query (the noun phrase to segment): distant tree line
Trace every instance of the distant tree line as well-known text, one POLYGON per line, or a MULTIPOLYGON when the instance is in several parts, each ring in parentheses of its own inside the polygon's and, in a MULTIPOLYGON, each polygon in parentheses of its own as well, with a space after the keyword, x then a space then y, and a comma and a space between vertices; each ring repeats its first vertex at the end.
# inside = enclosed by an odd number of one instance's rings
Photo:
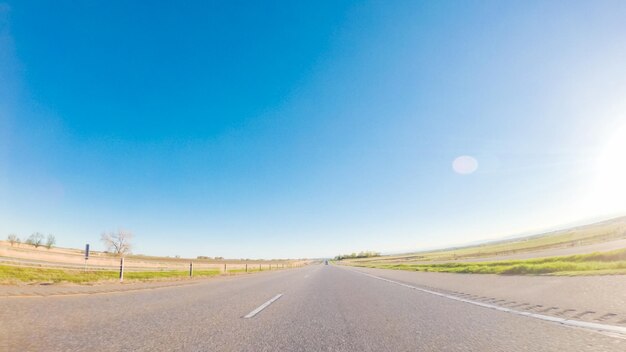
POLYGON ((362 252, 340 255, 337 256, 333 259, 336 260, 351 259, 362 258, 377 257, 381 255, 379 252, 367 251, 360 251, 362 252))
MULTIPOLYGON (((50 250, 56 243, 56 239, 54 235, 50 234, 46 237, 42 234, 38 232, 35 232, 28 237, 24 242, 25 244, 33 246, 37 248, 40 246, 44 246, 50 250)), ((15 246, 15 245, 19 246, 22 244, 22 240, 15 234, 8 234, 7 239, 11 246, 15 246)))
MULTIPOLYGON (((131 242, 133 234, 128 231, 121 230, 117 232, 102 233, 101 240, 107 249, 106 253, 111 253, 115 255, 123 255, 131 253, 132 246, 131 242)), ((47 237, 43 234, 39 232, 35 232, 23 241, 16 234, 12 233, 7 236, 7 242, 9 242, 11 246, 20 246, 22 243, 37 248, 41 246, 51 249, 56 243, 56 237, 50 233, 47 237)))

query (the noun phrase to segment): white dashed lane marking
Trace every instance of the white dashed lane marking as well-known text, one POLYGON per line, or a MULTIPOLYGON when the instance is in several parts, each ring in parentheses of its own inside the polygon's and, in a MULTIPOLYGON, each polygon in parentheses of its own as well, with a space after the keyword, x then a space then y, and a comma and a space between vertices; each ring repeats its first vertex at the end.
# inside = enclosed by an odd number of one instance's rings
POLYGON ((247 319, 254 317, 256 315, 264 309, 280 298, 280 297, 284 294, 280 293, 254 310, 247 314, 244 318, 247 319))

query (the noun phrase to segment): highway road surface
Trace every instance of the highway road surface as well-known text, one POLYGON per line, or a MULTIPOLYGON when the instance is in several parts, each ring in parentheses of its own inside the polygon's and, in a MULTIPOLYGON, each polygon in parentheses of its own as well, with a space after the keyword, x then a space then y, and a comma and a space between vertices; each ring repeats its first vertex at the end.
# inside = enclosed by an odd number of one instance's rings
POLYGON ((626 351, 626 340, 619 336, 495 310, 417 290, 394 282, 381 280, 350 268, 328 265, 314 265, 303 268, 206 280, 191 285, 115 293, 40 297, 0 297, 0 351, 622 351, 626 351))

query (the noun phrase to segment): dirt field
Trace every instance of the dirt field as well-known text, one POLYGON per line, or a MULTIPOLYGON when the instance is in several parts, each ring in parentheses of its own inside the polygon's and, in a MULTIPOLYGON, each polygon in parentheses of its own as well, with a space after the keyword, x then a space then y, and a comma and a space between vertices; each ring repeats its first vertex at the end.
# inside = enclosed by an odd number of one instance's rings
MULTIPOLYGON (((224 270, 224 265, 229 270, 245 269, 246 265, 251 268, 260 266, 264 269, 269 268, 270 264, 273 268, 284 266, 305 264, 308 260, 276 260, 272 261, 260 260, 220 260, 177 258, 130 255, 125 258, 125 269, 130 271, 171 270, 184 270, 189 267, 189 263, 193 261, 194 269, 200 270, 205 269, 217 269, 224 270)), ((54 248, 48 249, 42 246, 36 248, 28 244, 12 245, 5 241, 0 241, 0 264, 36 267, 67 268, 81 268, 85 267, 84 250, 61 248, 54 248)), ((120 258, 103 252, 91 251, 87 264, 88 268, 92 270, 103 269, 113 270, 119 267, 120 258)))

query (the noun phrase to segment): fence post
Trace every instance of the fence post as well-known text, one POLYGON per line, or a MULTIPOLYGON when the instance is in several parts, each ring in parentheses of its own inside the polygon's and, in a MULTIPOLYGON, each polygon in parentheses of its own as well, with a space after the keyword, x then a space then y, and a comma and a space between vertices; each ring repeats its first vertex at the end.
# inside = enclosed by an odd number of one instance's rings
POLYGON ((189 269, 189 276, 192 277, 193 275, 193 262, 190 262, 189 269))
POLYGON ((245 267, 245 271, 247 274, 248 270, 248 265, 246 262, 245 267))
POLYGON ((122 257, 120 261, 120 267, 119 278, 120 282, 123 282, 124 266, 124 257, 122 257))

